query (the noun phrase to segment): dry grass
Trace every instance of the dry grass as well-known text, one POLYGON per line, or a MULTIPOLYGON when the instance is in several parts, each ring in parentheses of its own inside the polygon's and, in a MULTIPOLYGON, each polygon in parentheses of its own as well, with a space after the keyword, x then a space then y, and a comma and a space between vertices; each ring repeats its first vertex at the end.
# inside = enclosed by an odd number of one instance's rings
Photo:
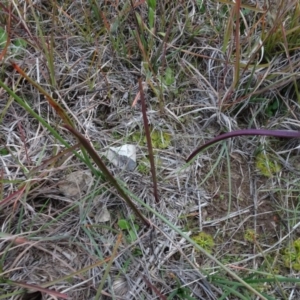
MULTIPOLYGON (((261 299, 299 299, 299 269, 294 264, 300 262, 300 253, 288 263, 287 254, 295 255, 294 245, 299 235, 300 216, 299 140, 283 141, 278 139, 241 137, 207 149, 191 165, 185 165, 185 159, 198 145, 222 132, 242 128, 258 128, 300 130, 299 59, 299 0, 242 3, 241 10, 236 10, 238 1, 163 1, 135 1, 136 18, 132 11, 130 1, 9 1, 0 4, 0 23, 7 33, 0 41, 1 56, 0 91, 0 225, 0 299, 25 299, 26 288, 20 282, 54 290, 75 299, 260 299, 233 279, 216 261, 226 266, 261 294, 261 299), (15 62, 29 77, 52 97, 100 154, 110 147, 136 143, 138 168, 129 173, 107 163, 110 170, 126 187, 138 207, 154 226, 150 229, 144 227, 118 195, 94 169, 93 180, 88 177, 86 186, 74 185, 78 189, 74 196, 63 194, 60 187, 70 173, 90 169, 83 151, 76 148, 77 156, 66 148, 77 142, 63 127, 64 121, 49 104, 47 97, 12 67, 15 62), (147 146, 135 138, 143 139, 144 129, 140 102, 131 107, 138 92, 138 80, 141 76, 144 83, 147 106, 147 116, 152 130, 171 135, 171 143, 165 147, 155 147, 155 156, 160 203, 154 201, 147 146), (193 245, 179 234, 169 223, 192 238, 202 231, 211 235, 215 244, 209 249, 205 241, 199 245, 214 256, 196 251, 193 245), (266 161, 276 162, 281 168, 267 171, 270 176, 264 176, 257 163, 258 153, 264 153, 266 161), (134 233, 120 229, 118 220, 126 220, 134 233), (105 222, 99 219, 104 210, 111 217, 105 222), (58 134, 51 134, 41 119, 58 134), (23 108, 17 100, 17 96, 24 102, 23 108), (9 95, 4 86, 12 90, 9 95), (39 116, 31 114, 29 107, 39 116), (236 30, 238 18, 240 31, 236 30)), ((39 299, 60 299, 44 290, 39 299)))

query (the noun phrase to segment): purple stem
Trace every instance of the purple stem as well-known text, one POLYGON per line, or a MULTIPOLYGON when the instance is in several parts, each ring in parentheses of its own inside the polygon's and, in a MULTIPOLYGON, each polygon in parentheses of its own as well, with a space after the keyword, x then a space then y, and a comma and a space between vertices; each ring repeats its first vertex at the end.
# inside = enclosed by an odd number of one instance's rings
POLYGON ((190 154, 186 161, 188 162, 192 160, 199 152, 211 145, 222 140, 234 137, 236 136, 253 135, 271 136, 283 138, 300 138, 300 131, 275 130, 255 129, 241 129, 243 130, 238 130, 222 134, 210 140, 201 146, 199 147, 190 154))

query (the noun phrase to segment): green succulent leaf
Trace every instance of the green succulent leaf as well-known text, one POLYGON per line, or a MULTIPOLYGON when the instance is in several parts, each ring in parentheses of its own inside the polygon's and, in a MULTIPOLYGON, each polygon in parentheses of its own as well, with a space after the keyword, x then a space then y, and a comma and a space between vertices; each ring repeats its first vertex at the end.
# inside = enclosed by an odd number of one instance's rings
POLYGON ((118 227, 119 225, 120 229, 124 230, 128 230, 130 229, 130 225, 127 220, 123 219, 120 219, 118 222, 118 227))

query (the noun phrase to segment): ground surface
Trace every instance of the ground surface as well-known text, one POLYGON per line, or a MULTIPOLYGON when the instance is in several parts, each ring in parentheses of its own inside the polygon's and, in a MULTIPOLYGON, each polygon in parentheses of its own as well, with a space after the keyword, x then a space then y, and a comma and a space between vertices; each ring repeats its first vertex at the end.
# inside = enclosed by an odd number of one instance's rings
MULTIPOLYGON (((33 289, 20 285, 20 282, 54 290, 74 299, 238 299, 260 299, 253 292, 242 286, 217 263, 223 264, 267 299, 299 299, 300 246, 296 248, 299 235, 300 166, 299 139, 281 139, 269 137, 239 137, 216 144, 205 150, 190 164, 186 164, 186 158, 196 147, 219 134, 237 129, 254 128, 300 130, 299 65, 299 1, 243 3, 239 14, 240 30, 236 35, 236 6, 232 1, 201 1, 136 1, 134 15, 129 1, 5 1, 0 6, 0 23, 4 30, 0 42, 1 56, 0 121, 0 175, 1 179, 0 210, 1 237, 0 244, 1 299, 33 299, 33 289), (76 127, 92 144, 114 176, 123 182, 140 211, 152 222, 153 229, 146 228, 113 188, 100 176, 89 171, 89 166, 67 149, 66 145, 43 124, 42 119, 67 143, 74 145, 78 141, 63 127, 64 121, 49 102, 49 97, 59 103, 76 127), (159 202, 155 202, 138 86, 139 77, 143 83, 156 166, 159 202), (103 154, 111 146, 117 147, 125 144, 134 144, 137 149, 137 167, 131 172, 109 162, 103 154), (207 233, 197 242, 215 258, 196 250, 194 246, 142 203, 148 205, 187 235, 195 239, 202 232, 207 233), (17 64, 33 81, 23 76, 12 63, 17 64), (277 279, 277 274, 291 280, 277 279), (49 96, 34 84, 43 88, 49 96), (4 86, 12 90, 10 95, 4 86)), ((36 299, 58 299, 44 290, 36 299)), ((82 156, 82 151, 77 146, 76 151, 82 156)))

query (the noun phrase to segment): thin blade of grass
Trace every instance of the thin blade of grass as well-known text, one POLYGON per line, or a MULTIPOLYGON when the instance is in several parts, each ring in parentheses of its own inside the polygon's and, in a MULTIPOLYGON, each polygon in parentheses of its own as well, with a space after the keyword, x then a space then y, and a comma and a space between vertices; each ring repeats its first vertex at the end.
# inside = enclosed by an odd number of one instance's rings
POLYGON ((230 17, 228 18, 228 22, 226 26, 226 28, 224 34, 224 39, 222 49, 222 50, 225 54, 225 52, 228 46, 230 38, 232 34, 233 28, 233 24, 234 10, 232 9, 230 17))
MULTIPOLYGON (((289 49, 289 45, 287 39, 287 33, 283 25, 284 24, 280 24, 282 35, 284 43, 284 47, 286 54, 286 55, 288 59, 289 65, 291 72, 291 73, 295 73, 293 63, 292 63, 289 49)), ((300 96, 299 92, 298 87, 296 76, 293 77, 293 82, 295 90, 296 95, 298 100, 298 103, 300 103, 300 96)))
POLYGON ((99 300, 101 295, 101 292, 108 276, 111 269, 112 264, 114 261, 114 259, 117 255, 117 251, 121 243, 122 239, 122 233, 120 233, 117 238, 117 240, 116 244, 113 249, 112 253, 111 258, 108 263, 108 264, 104 273, 100 284, 97 290, 97 293, 94 299, 95 300, 99 300))
POLYGON ((9 204, 11 202, 17 197, 19 197, 16 199, 19 199, 22 195, 24 192, 26 188, 26 185, 21 186, 18 190, 19 191, 16 191, 11 194, 5 198, 0 202, 0 208, 4 209, 3 208, 4 206, 9 204))
MULTIPOLYGON (((289 283, 300 283, 300 279, 298 278, 291 278, 278 275, 276 275, 264 272, 260 272, 254 271, 255 273, 267 276, 274 276, 274 278, 270 278, 266 277, 262 278, 244 278, 243 280, 248 283, 251 284, 272 283, 274 283, 276 277, 276 281, 280 282, 289 283)), ((218 276, 211 276, 210 279, 214 282, 215 282, 226 285, 236 286, 240 287, 244 285, 239 282, 234 281, 225 279, 218 276)), ((253 270, 248 269, 244 269, 247 270, 250 274, 253 270)))
POLYGON ((30 284, 8 280, 7 282, 8 284, 24 288, 32 290, 36 290, 47 294, 65 299, 69 299, 69 297, 65 294, 41 287, 41 286, 30 284))
MULTIPOLYGON (((21 76, 25 78, 34 86, 45 96, 49 103, 55 110, 62 119, 64 123, 74 127, 73 123, 60 105, 60 104, 55 101, 43 88, 28 76, 18 65, 13 62, 11 62, 13 66, 21 76)), ((30 108, 28 104, 19 97, 2 82, 0 80, 0 86, 4 88, 22 107, 32 115, 50 131, 53 135, 56 138, 66 146, 70 148, 69 144, 63 140, 57 132, 37 114, 30 108)), ((80 156, 76 151, 72 152, 85 163, 90 168, 93 173, 95 173, 95 170, 87 157, 86 153, 85 153, 84 149, 81 149, 84 157, 80 156)))
POLYGON ((234 288, 224 285, 219 285, 223 288, 221 289, 226 291, 226 297, 224 297, 224 294, 221 299, 226 299, 228 295, 229 296, 233 296, 233 295, 238 297, 238 299, 245 300, 249 300, 249 298, 238 291, 237 292, 237 287, 235 286, 234 288))
POLYGON ((27 75, 15 62, 11 62, 11 63, 13 67, 18 73, 29 81, 38 91, 44 95, 48 102, 54 109, 60 117, 61 117, 65 124, 67 124, 73 127, 74 127, 73 123, 62 107, 38 84, 27 75))
MULTIPOLYGON (((258 8, 255 6, 253 6, 241 3, 241 8, 245 8, 251 11, 254 11, 260 13, 264 13, 265 11, 265 10, 258 8)), ((233 6, 237 4, 236 3, 235 1, 219 0, 218 1, 218 2, 226 4, 233 5, 233 6)))
POLYGON ((238 130, 222 134, 207 142, 192 152, 186 160, 186 162, 190 162, 199 152, 203 150, 209 146, 218 142, 222 140, 238 136, 246 136, 250 135, 253 136, 257 135, 262 136, 270 136, 284 138, 300 138, 300 131, 275 130, 255 129, 245 129, 243 130, 238 130))
POLYGON ((138 209, 132 201, 127 195, 114 177, 109 171, 97 153, 90 144, 88 140, 76 130, 70 126, 68 125, 63 126, 70 131, 79 141, 89 154, 102 172, 105 177, 110 183, 111 185, 115 187, 121 196, 124 200, 135 213, 148 228, 150 224, 150 223, 143 215, 138 209))
MULTIPOLYGON (((162 42, 160 44, 153 56, 152 60, 151 58, 151 63, 154 67, 156 73, 157 71, 157 63, 158 59, 161 55, 163 51, 163 47, 167 45, 166 44, 169 38, 172 27, 173 29, 173 25, 176 15, 176 11, 174 11, 168 27, 162 42)), ((163 61, 162 65, 164 65, 165 61, 165 54, 164 52, 164 57, 162 61, 163 61)))
POLYGON ((0 54, 0 62, 3 59, 7 52, 8 48, 10 44, 10 32, 11 16, 11 9, 10 7, 8 13, 7 30, 7 38, 5 46, 3 50, 0 54))
MULTIPOLYGON (((41 284, 42 287, 48 287, 52 285, 54 285, 63 281, 68 280, 71 278, 73 278, 78 275, 80 275, 83 273, 85 273, 92 269, 100 266, 110 261, 113 257, 110 256, 93 264, 85 267, 75 272, 52 281, 41 284)), ((120 255, 118 252, 115 256, 116 257, 120 255)))
POLYGON ((161 293, 155 286, 150 283, 150 281, 145 277, 147 276, 143 276, 143 278, 146 283, 155 293, 159 298, 163 300, 167 300, 167 297, 161 294, 161 293))
POLYGON ((152 144, 150 131, 146 112, 146 106, 144 94, 141 79, 139 79, 139 84, 140 96, 142 107, 143 123, 144 121, 145 134, 147 142, 148 152, 152 177, 153 187, 153 192, 156 203, 159 203, 158 191, 157 186, 157 181, 155 165, 154 158, 153 148, 152 144))
POLYGON ((138 45, 141 51, 144 61, 147 61, 149 65, 150 66, 152 70, 152 67, 149 60, 147 53, 142 42, 142 38, 144 40, 146 40, 144 34, 143 35, 142 30, 140 27, 140 23, 139 23, 137 15, 135 11, 135 5, 134 5, 132 0, 130 0, 132 12, 133 14, 137 29, 136 30, 136 36, 138 43, 138 45))
MULTIPOLYGON (((135 24, 136 22, 136 34, 134 35, 137 40, 138 46, 141 52, 144 62, 146 62, 152 74, 154 81, 157 85, 159 91, 158 93, 157 89, 153 86, 152 81, 147 78, 147 82, 150 86, 152 90, 156 95, 158 97, 159 101, 160 112, 163 114, 164 110, 164 105, 163 94, 161 86, 158 84, 157 74, 156 69, 157 71, 157 66, 153 65, 150 59, 149 51, 146 46, 149 41, 147 39, 144 33, 144 29, 142 25, 141 27, 142 19, 140 18, 141 23, 140 21, 139 23, 139 17, 140 17, 135 11, 136 4, 135 3, 134 5, 132 0, 130 0, 132 13, 133 13, 135 24), (142 40, 143 42, 144 40, 144 46, 143 44, 142 40)), ((145 0, 138 2, 144 4, 145 0)), ((153 32, 150 32, 151 37, 153 34, 153 32)), ((147 28, 146 25, 145 28, 147 28)), ((164 45, 164 43, 161 44, 164 45)))
MULTIPOLYGON (((1 87, 12 97, 13 97, 16 102, 30 114, 37 120, 46 128, 47 128, 52 135, 67 148, 70 148, 70 146, 51 125, 50 125, 38 114, 22 99, 3 82, 0 79, 0 87, 1 87)), ((91 166, 87 160, 75 151, 73 151, 74 155, 90 167, 91 171, 95 174, 97 173, 95 169, 91 166)))
POLYGON ((72 152, 76 149, 80 147, 80 143, 78 143, 69 148, 60 152, 56 155, 55 156, 50 158, 45 161, 40 165, 36 167, 35 167, 28 173, 29 177, 34 175, 34 174, 40 170, 42 170, 46 168, 49 164, 53 164, 54 163, 59 159, 66 155, 66 154, 70 154, 72 152))
MULTIPOLYGON (((24 175, 28 175, 27 178, 31 178, 29 177, 32 176, 38 171, 42 169, 45 169, 49 164, 54 162, 66 154, 72 152, 81 145, 78 143, 73 146, 61 152, 55 156, 47 160, 41 164, 41 165, 34 168, 27 174, 24 175)), ((8 196, 0 202, 0 208, 6 205, 7 205, 20 194, 20 197, 16 198, 19 199, 24 191, 24 190, 29 183, 29 180, 26 184, 22 184, 17 191, 8 196)), ((35 180, 30 183, 30 184, 34 184, 35 180)), ((42 173, 41 178, 43 175, 42 173)))
POLYGON ((240 71, 240 8, 241 2, 240 0, 236 0, 235 11, 236 24, 235 29, 235 37, 236 51, 235 58, 234 71, 233 88, 235 88, 237 87, 240 76, 239 77, 240 71))

